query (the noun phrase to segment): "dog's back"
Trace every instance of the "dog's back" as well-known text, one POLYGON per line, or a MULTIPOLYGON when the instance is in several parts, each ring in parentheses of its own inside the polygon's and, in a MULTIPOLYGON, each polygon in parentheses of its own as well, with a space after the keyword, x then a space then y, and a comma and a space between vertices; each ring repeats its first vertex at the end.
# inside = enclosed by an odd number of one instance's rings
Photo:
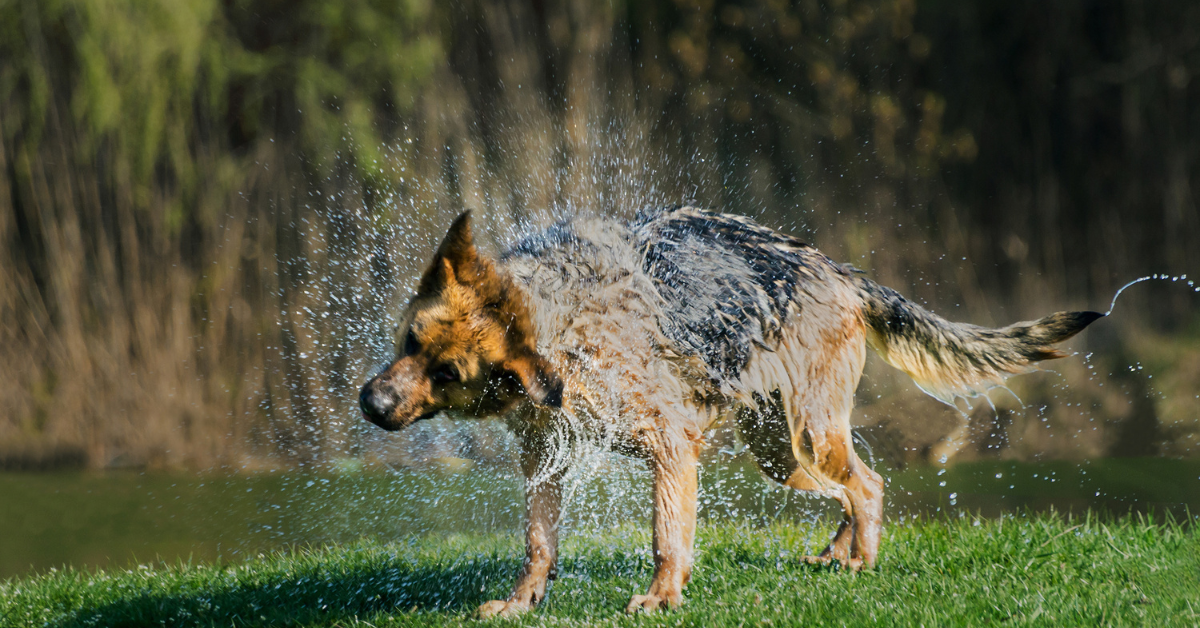
POLYGON ((681 351, 701 357, 717 387, 727 390, 736 383, 756 348, 774 352, 789 321, 799 314, 806 299, 800 297, 813 289, 824 290, 829 282, 843 280, 850 275, 850 270, 837 264, 814 248, 794 238, 763 227, 742 217, 684 206, 641 215, 630 225, 642 260, 642 271, 651 279, 664 302, 663 332, 681 351))
POLYGON ((830 280, 846 280, 851 272, 807 244, 758 225, 747 218, 684 206, 644 212, 628 223, 602 218, 586 218, 561 221, 516 243, 501 256, 502 262, 547 303, 574 299, 573 291, 594 289, 627 273, 643 273, 661 311, 656 324, 677 354, 699 357, 715 387, 729 392, 757 348, 773 352, 788 322, 800 313, 807 291, 826 289, 830 280))

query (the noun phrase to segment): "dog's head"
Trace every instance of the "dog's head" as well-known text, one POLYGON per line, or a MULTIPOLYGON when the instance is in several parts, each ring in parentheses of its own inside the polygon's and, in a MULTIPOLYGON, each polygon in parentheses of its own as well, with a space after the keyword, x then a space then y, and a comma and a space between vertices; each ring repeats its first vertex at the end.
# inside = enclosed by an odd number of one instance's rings
POLYGON ((397 331, 398 358, 361 388, 360 403, 366 419, 387 430, 397 430, 447 409, 475 417, 500 414, 526 397, 539 406, 561 407, 563 382, 550 365, 536 350, 533 326, 523 296, 506 276, 500 275, 490 261, 479 256, 471 236, 469 212, 456 219, 423 276, 397 331))

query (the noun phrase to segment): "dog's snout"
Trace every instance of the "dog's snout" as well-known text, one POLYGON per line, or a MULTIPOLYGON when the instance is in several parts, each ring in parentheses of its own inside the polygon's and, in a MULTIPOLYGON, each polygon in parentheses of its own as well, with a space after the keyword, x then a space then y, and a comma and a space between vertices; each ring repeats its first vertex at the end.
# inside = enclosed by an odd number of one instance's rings
POLYGON ((373 381, 365 384, 360 392, 360 405, 367 419, 377 424, 388 416, 395 407, 395 403, 391 396, 378 390, 373 381))

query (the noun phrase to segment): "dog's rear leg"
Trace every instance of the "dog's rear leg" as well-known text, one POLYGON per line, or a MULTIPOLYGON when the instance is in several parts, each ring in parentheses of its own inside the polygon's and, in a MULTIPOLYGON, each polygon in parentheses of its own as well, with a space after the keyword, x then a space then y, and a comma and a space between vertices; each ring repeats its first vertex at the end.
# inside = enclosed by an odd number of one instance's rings
MULTIPOLYGON (((763 473, 778 482, 793 489, 838 498, 845 513, 844 519, 829 545, 818 555, 803 558, 808 563, 830 564, 834 559, 847 566, 852 566, 852 548, 855 532, 855 514, 858 509, 841 482, 847 475, 844 467, 826 460, 821 465, 813 461, 817 450, 825 447, 813 448, 813 439, 803 432, 793 446, 788 419, 777 396, 772 404, 764 404, 756 411, 743 409, 736 415, 740 431, 763 473), (826 467, 834 467, 834 478, 827 477, 826 467), (797 459, 797 452, 802 452, 803 463, 797 459)), ((857 458, 851 453, 838 459, 857 458)), ((801 420, 799 429, 804 430, 805 421, 801 420)), ((824 438, 817 442, 824 445, 824 438)))
MULTIPOLYGON (((834 559, 851 570, 857 570, 864 566, 873 566, 878 553, 882 524, 882 513, 883 481, 881 476, 864 464, 851 449, 846 465, 821 470, 842 485, 836 491, 836 497, 842 506, 844 514, 843 520, 829 545, 819 555, 804 557, 806 562, 820 564, 830 564, 834 559)), ((829 489, 813 478, 806 469, 798 469, 785 483, 794 489, 829 493, 829 489)))
POLYGON ((784 448, 780 429, 768 421, 759 421, 760 425, 772 428, 776 435, 770 436, 749 430, 755 426, 747 421, 742 433, 755 436, 758 449, 755 453, 766 473, 777 478, 778 469, 794 469, 781 483, 796 490, 816 493, 838 499, 845 515, 832 540, 820 554, 803 558, 808 563, 829 564, 836 560, 844 567, 854 570, 873 565, 877 555, 882 523, 883 478, 863 462, 854 451, 848 419, 834 421, 832 428, 828 422, 812 421, 812 417, 805 417, 800 423, 794 445, 784 448))
MULTIPOLYGON (((853 505, 843 493, 837 497, 844 511, 844 518, 833 538, 820 554, 813 556, 804 556, 803 560, 811 564, 830 564, 834 559, 845 565, 849 565, 854 532, 853 505)), ((811 471, 799 466, 782 484, 798 491, 812 492, 827 495, 831 494, 831 488, 829 484, 813 476, 811 471)))
POLYGON ((642 610, 653 610, 678 607, 682 601, 682 589, 691 576, 696 519, 697 473, 696 469, 698 454, 696 444, 688 442, 657 452, 652 462, 654 474, 653 548, 655 569, 651 585, 646 595, 633 595, 625 611, 632 613, 642 610))
POLYGON ((851 475, 846 481, 845 490, 853 509, 854 533, 851 549, 851 563, 858 561, 859 566, 873 567, 877 557, 882 528, 883 478, 860 459, 851 451, 851 475))
POLYGON ((521 462, 526 481, 526 556, 512 593, 507 600, 494 600, 481 605, 478 612, 480 617, 509 616, 528 611, 544 598, 547 581, 555 578, 560 514, 562 469, 545 477, 538 477, 540 472, 544 472, 544 460, 549 454, 545 440, 535 438, 525 439, 521 462))

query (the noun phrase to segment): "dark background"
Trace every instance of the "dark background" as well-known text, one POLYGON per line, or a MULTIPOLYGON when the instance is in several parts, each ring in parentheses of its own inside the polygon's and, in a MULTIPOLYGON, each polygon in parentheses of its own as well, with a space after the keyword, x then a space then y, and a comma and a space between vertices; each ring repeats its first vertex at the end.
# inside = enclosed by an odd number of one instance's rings
MULTIPOLYGON (((388 355, 394 315, 449 221, 462 209, 475 210, 489 250, 562 212, 594 210, 626 214, 648 204, 689 201, 748 215, 803 238, 950 318, 995 326, 1061 309, 1105 309, 1118 287, 1145 274, 1200 275, 1200 223, 1195 196, 1200 126, 1200 5, 1189 1, 787 1, 503 2, 180 0, 136 3, 16 0, 0 4, 0 468, 92 467, 243 468, 340 464, 347 460, 415 464, 429 452, 485 460, 503 455, 503 434, 445 422, 384 441, 358 417, 356 387, 388 355)), ((1200 443, 1200 298, 1182 281, 1141 283, 1123 296, 1113 317, 1099 322, 1070 346, 1081 354, 1012 383, 1023 405, 1002 391, 976 407, 960 456, 1026 459, 1195 454, 1200 443)), ((877 454, 897 464, 933 456, 960 417, 872 361, 860 392, 859 432, 877 454)))

